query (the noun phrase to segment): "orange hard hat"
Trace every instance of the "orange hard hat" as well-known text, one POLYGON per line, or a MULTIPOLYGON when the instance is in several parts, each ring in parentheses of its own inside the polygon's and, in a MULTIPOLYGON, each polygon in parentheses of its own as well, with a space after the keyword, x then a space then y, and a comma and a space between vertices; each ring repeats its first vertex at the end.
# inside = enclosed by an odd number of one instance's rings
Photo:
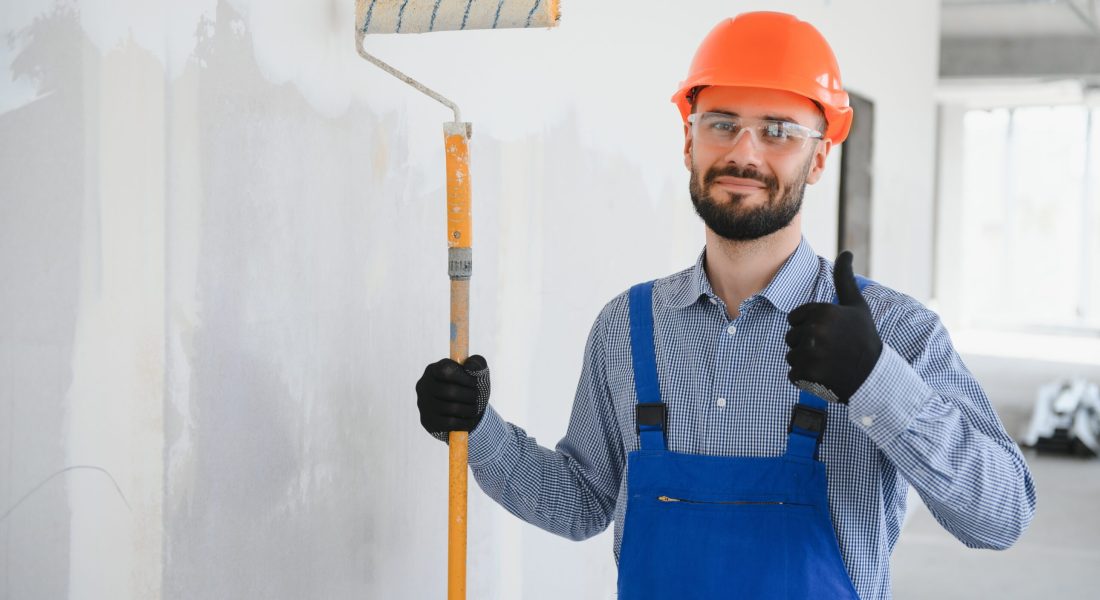
POLYGON ((754 87, 789 91, 815 101, 823 108, 827 126, 824 136, 839 145, 847 136, 851 126, 853 113, 848 96, 842 86, 839 69, 835 56, 824 37, 810 24, 786 13, 762 11, 745 13, 724 20, 714 27, 700 45, 692 61, 688 75, 671 99, 677 105, 685 122, 691 110, 689 95, 696 87, 713 85, 754 87))

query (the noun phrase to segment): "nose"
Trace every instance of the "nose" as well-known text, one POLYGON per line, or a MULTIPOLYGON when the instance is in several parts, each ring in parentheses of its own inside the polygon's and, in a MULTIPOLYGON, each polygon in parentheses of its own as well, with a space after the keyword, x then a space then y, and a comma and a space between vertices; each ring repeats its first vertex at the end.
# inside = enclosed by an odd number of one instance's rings
POLYGON ((724 157, 729 162, 744 166, 750 165, 759 167, 761 163, 760 154, 760 147, 752 128, 748 127, 743 127, 738 131, 733 140, 729 144, 728 149, 724 157))

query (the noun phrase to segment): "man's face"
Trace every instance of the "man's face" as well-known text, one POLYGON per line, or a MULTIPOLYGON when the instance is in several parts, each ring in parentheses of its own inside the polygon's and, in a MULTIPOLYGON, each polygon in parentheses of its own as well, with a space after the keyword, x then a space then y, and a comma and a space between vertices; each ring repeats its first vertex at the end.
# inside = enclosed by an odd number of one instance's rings
MULTIPOLYGON (((685 164, 691 173, 689 191, 696 211, 710 229, 724 238, 732 240, 753 240, 773 233, 789 225, 800 210, 805 185, 819 180, 831 142, 810 140, 797 151, 783 152, 764 144, 747 131, 732 145, 711 143, 694 137, 691 126, 686 126, 685 164)), ((791 122, 816 130, 822 125, 821 113, 811 101, 794 93, 756 88, 713 86, 701 90, 696 105, 696 113, 715 112, 732 114, 742 118, 771 119, 791 122)))

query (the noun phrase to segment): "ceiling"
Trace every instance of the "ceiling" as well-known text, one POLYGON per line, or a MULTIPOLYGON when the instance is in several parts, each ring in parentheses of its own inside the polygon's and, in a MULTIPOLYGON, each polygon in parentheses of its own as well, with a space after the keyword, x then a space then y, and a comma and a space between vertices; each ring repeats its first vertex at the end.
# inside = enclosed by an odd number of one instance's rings
POLYGON ((1044 36, 1100 36, 1100 0, 941 0, 941 33, 943 37, 995 37, 1010 38, 1044 36))
POLYGON ((956 97, 963 96, 976 90, 1004 92, 1018 91, 1066 99, 1071 102, 1100 103, 1100 0, 941 0, 940 91, 956 97))

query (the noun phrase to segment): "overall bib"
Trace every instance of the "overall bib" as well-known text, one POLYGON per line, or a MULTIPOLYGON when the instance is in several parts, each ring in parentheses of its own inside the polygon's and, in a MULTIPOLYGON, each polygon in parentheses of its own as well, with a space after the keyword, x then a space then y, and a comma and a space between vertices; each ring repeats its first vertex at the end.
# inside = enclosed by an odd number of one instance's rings
MULTIPOLYGON (((817 448, 826 423, 827 401, 801 390, 798 404, 793 407, 786 453, 778 457, 726 457, 670 452, 666 446, 667 407, 661 401, 654 347, 651 281, 633 286, 629 293, 632 358, 638 403, 636 410, 641 449, 628 453, 627 506, 620 552, 618 583, 619 599, 632 600, 655 598, 670 599, 859 599, 843 563, 830 517, 824 464, 816 459, 817 448)), ((860 291, 871 281, 856 276, 860 291)))

